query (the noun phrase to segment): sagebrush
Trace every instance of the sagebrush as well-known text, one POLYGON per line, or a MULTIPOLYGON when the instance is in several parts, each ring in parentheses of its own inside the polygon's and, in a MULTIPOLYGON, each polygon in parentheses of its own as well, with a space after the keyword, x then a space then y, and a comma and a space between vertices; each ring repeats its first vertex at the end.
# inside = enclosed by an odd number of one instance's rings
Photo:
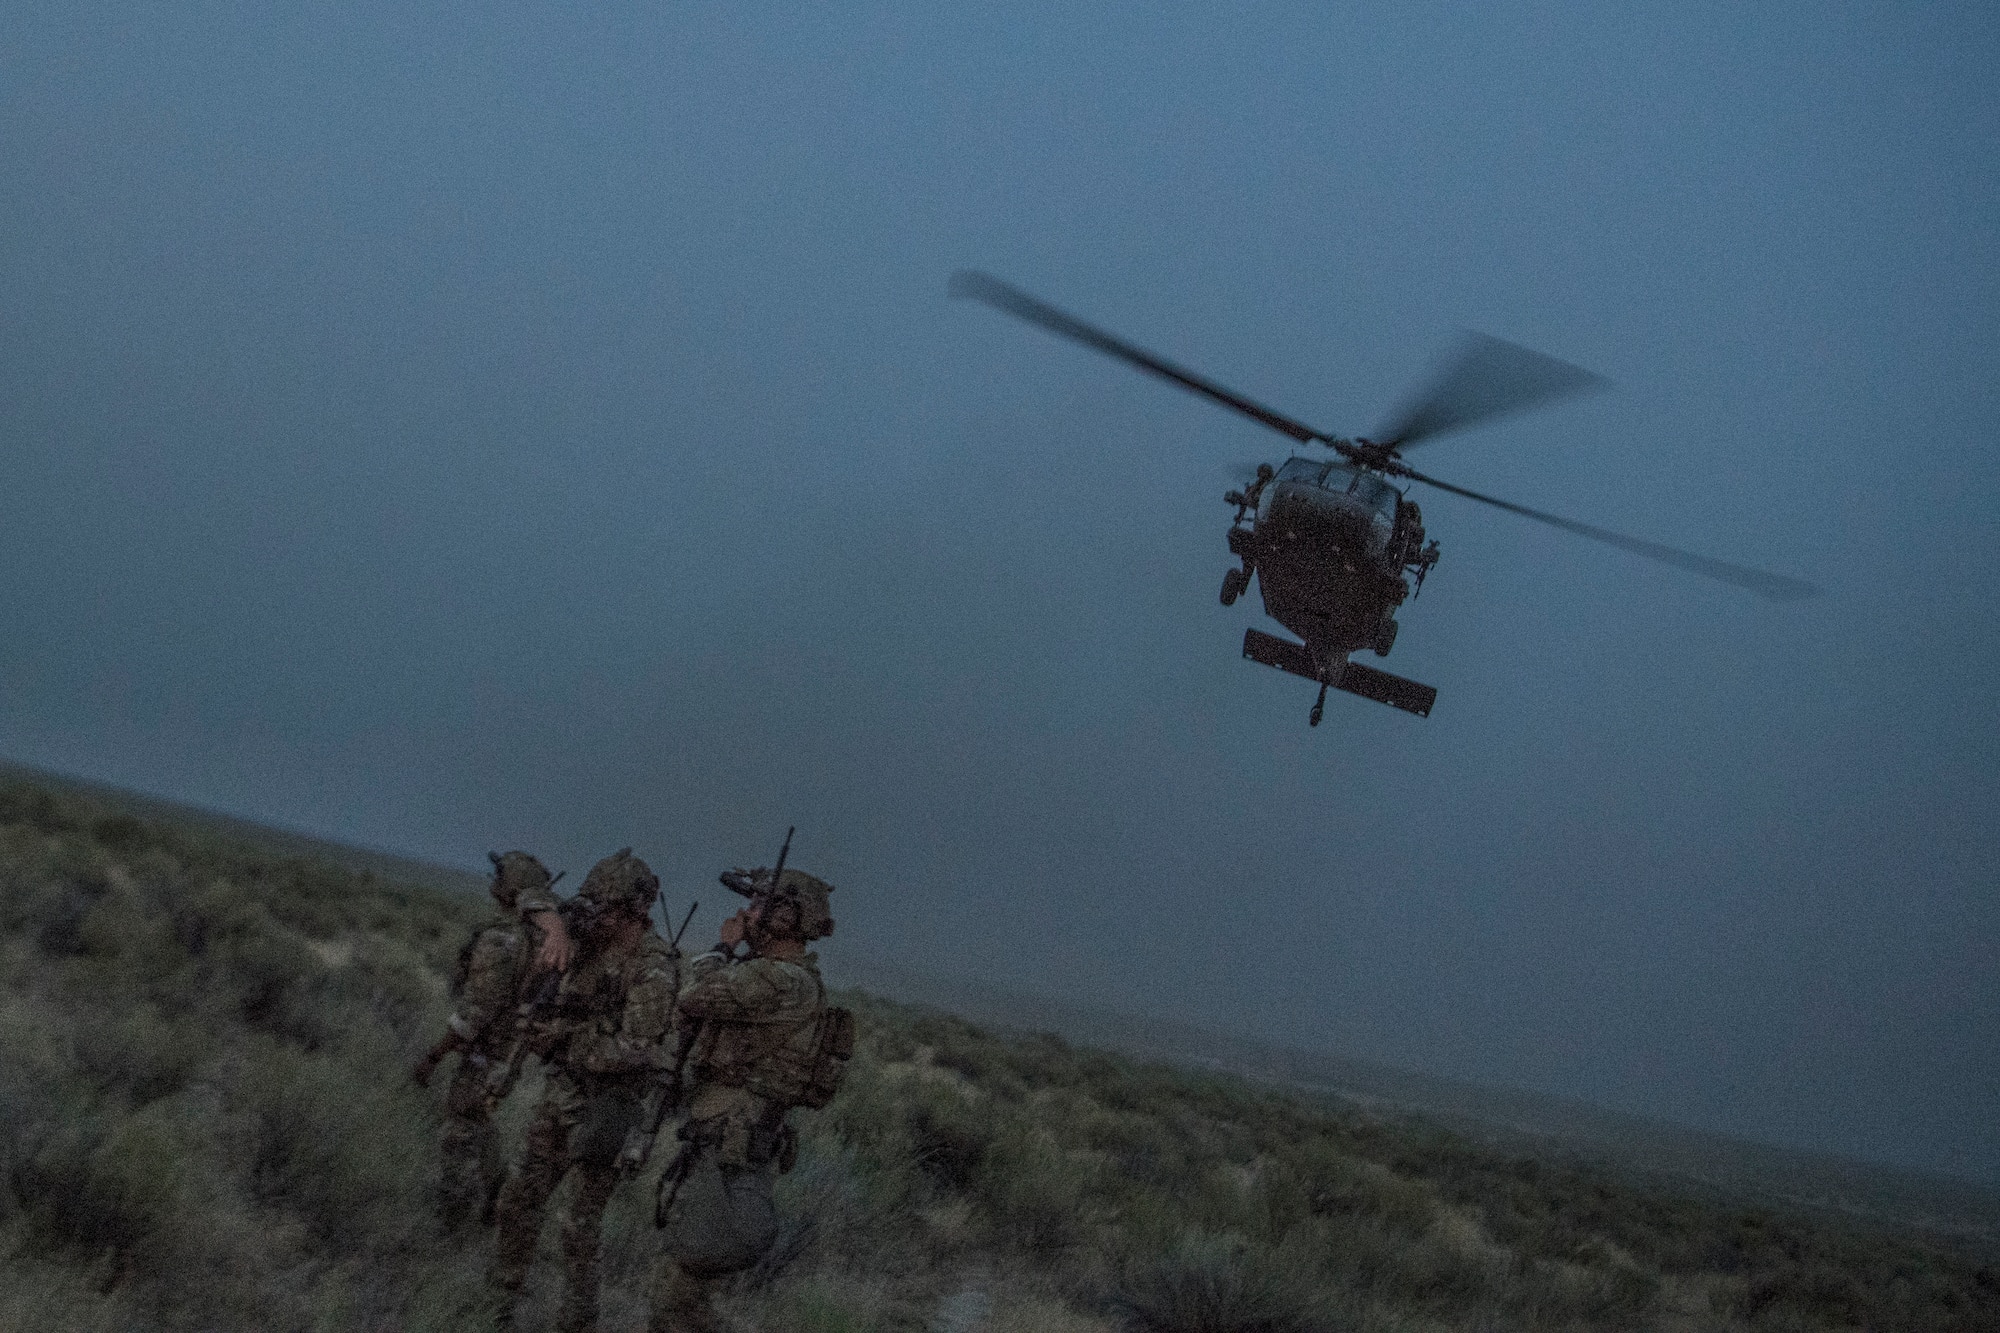
MULTIPOLYGON (((805 1117, 802 1158, 781 1186, 787 1225, 773 1254, 730 1298, 744 1326, 775 1330, 917 1330, 935 1326, 1166 1333, 1306 1333, 1311 1330, 2000 1330, 2000 1284, 1991 1268, 1912 1235, 1851 1228, 1639 1187, 1586 1168, 1505 1155, 1437 1130, 1226 1078, 1136 1063, 1041 1036, 998 1034, 937 1013, 850 994, 864 1033, 846 1088, 827 1111, 805 1117)), ((442 1235, 432 1221, 438 1103, 406 1074, 445 1016, 444 970, 483 904, 188 827, 134 818, 100 801, 16 783, 0 797, 0 1329, 476 1329, 490 1320, 482 1241, 442 1235)), ((636 1327, 651 1248, 647 1179, 622 1190, 606 1225, 606 1326, 636 1327)), ((510 1102, 505 1124, 517 1136, 531 1085, 510 1102)))

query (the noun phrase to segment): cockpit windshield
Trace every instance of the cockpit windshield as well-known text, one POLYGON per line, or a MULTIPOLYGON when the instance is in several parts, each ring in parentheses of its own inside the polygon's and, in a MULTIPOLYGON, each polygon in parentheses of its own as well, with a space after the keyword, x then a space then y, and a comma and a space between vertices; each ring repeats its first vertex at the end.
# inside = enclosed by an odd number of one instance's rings
POLYGON ((1369 473, 1357 473, 1350 492, 1371 508, 1381 512, 1394 512, 1398 492, 1382 477, 1369 473))
POLYGON ((1282 465, 1276 475, 1276 480, 1316 486, 1335 494, 1350 494, 1374 511, 1393 514, 1398 493, 1385 479, 1373 473, 1358 470, 1339 463, 1294 456, 1282 465))

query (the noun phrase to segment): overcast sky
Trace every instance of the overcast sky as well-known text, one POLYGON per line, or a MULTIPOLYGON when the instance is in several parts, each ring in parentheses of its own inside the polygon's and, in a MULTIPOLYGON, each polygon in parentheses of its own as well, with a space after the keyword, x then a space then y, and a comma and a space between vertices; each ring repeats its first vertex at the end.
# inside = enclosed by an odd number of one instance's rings
POLYGON ((1449 1075, 1562 1093, 1730 1133, 2000 1181, 2000 393, 2000 13, 1989 4, 1435 3, 860 5, 12 0, 0 40, 0 756, 470 868, 516 844, 572 871, 628 842, 666 873, 670 901, 717 897, 716 869, 767 860, 795 822, 797 861, 839 883, 840 948, 1449 1075), (1337 694, 1310 731, 1311 686, 1239 658, 1257 599, 1218 606, 1232 469, 1289 452, 1277 434, 945 292, 962 266, 985 268, 1329 431, 1365 434, 1459 327, 1515 339, 1608 376, 1615 391, 1424 445, 1419 466, 1464 486, 1823 585, 1819 600, 1779 605, 1440 494, 1422 497, 1443 556, 1385 666, 1439 688, 1429 720, 1337 694))

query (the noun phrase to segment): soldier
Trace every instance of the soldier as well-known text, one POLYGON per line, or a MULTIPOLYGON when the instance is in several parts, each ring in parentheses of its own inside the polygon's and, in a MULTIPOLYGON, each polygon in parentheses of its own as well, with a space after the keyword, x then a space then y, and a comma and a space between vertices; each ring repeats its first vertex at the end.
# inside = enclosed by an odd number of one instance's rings
POLYGON ((680 978, 678 953, 651 929, 650 910, 659 892, 659 879, 626 848, 594 865, 579 890, 572 919, 579 937, 578 958, 555 992, 553 1011, 533 1036, 545 1066, 545 1091, 528 1129, 521 1160, 506 1182, 496 1208, 499 1235, 490 1280, 504 1295, 499 1328, 511 1330, 549 1197, 572 1168, 580 1178, 561 1231, 565 1289, 557 1327, 565 1333, 584 1333, 596 1326, 600 1237, 603 1213, 620 1175, 618 1159, 627 1137, 643 1116, 645 1099, 672 1061, 667 1045, 680 978))
POLYGON ((708 1333, 718 1327, 710 1304, 717 1279, 753 1266, 767 1253, 779 1230, 773 1196, 775 1175, 791 1166, 797 1140, 785 1117, 792 1105, 822 1106, 829 1100, 853 1041, 851 1016, 825 1005, 825 989, 808 942, 833 933, 828 896, 834 887, 801 871, 780 869, 773 891, 771 871, 733 872, 723 882, 752 895, 752 904, 723 923, 717 948, 694 959, 679 1004, 693 1072, 680 1153, 662 1178, 655 1220, 663 1230, 664 1255, 652 1281, 650 1327, 653 1333, 708 1333), (736 948, 747 942, 751 956, 736 962, 736 948))
POLYGON ((451 991, 457 1002, 446 1032, 412 1071, 416 1083, 426 1087, 442 1058, 456 1050, 460 1058, 446 1095, 438 1205, 440 1221, 448 1229, 460 1229, 476 1217, 487 1222, 505 1174, 491 1112, 503 1090, 493 1085, 513 1037, 520 998, 532 971, 566 966, 570 949, 568 934, 555 909, 554 880, 538 858, 519 850, 488 855, 494 869, 489 891, 502 911, 475 931, 461 951, 451 979, 451 991))

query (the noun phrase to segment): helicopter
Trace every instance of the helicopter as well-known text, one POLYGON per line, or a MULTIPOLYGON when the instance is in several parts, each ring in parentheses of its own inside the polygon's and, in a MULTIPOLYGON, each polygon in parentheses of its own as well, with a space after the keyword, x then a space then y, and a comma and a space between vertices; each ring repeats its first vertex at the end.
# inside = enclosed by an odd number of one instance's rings
POLYGON ((1308 725, 1320 725, 1328 689, 1336 689, 1420 716, 1430 715, 1437 689, 1349 659, 1359 651, 1387 657, 1397 639, 1397 610, 1418 592, 1439 559, 1439 544, 1427 537, 1420 508, 1400 482, 1420 483, 1780 601, 1814 596, 1815 585, 1610 531, 1457 486, 1409 467, 1400 452, 1429 438, 1604 386, 1601 378, 1569 363, 1486 334, 1467 333, 1422 389, 1407 400, 1375 438, 1336 436, 1301 423, 1074 317, 986 273, 962 270, 951 279, 952 295, 973 299, 1153 374, 1244 415, 1304 445, 1319 444, 1332 454, 1294 454, 1278 466, 1260 464, 1248 484, 1223 496, 1236 512, 1227 534, 1228 550, 1241 562, 1224 574, 1219 600, 1229 607, 1257 580, 1267 615, 1297 636, 1296 642, 1252 628, 1244 632, 1243 657, 1319 684, 1308 725))

